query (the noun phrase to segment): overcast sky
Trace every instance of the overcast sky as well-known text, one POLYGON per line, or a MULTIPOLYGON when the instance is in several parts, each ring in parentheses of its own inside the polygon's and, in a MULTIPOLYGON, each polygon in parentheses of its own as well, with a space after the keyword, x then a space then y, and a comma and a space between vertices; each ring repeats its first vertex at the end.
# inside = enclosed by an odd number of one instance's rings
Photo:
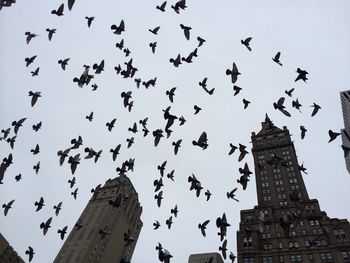
POLYGON ((225 212, 231 225, 228 229, 228 249, 236 254, 236 232, 239 226, 240 210, 253 208, 257 204, 255 180, 253 175, 245 192, 236 182, 239 177, 238 169, 246 162, 253 171, 252 152, 239 164, 237 152, 228 157, 230 143, 251 146, 251 132, 258 132, 267 112, 277 127, 287 126, 292 134, 299 161, 309 170, 304 179, 310 198, 317 198, 322 209, 331 217, 350 218, 348 206, 350 178, 345 166, 340 137, 328 144, 328 130, 338 131, 344 126, 342 116, 339 92, 350 88, 350 28, 350 1, 217 1, 197 0, 187 1, 187 9, 177 14, 169 7, 176 1, 168 1, 164 14, 155 8, 162 1, 110 1, 77 0, 70 13, 65 3, 64 15, 60 17, 51 14, 51 10, 57 9, 61 1, 18 0, 14 6, 0 10, 0 129, 11 127, 11 121, 28 118, 20 129, 13 151, 5 141, 0 141, 0 158, 13 154, 13 163, 6 172, 0 191, 0 205, 16 199, 7 216, 0 215, 0 231, 24 260, 28 260, 25 251, 30 244, 35 250, 34 262, 52 262, 62 245, 57 230, 68 224, 69 232, 91 196, 90 189, 117 175, 115 170, 126 159, 135 158, 135 171, 128 174, 138 193, 143 210, 141 218, 144 224, 133 257, 132 262, 157 262, 156 243, 160 242, 172 253, 174 262, 187 262, 189 254, 217 251, 220 244, 214 220, 225 212), (72 177, 69 165, 59 166, 57 151, 70 147, 70 139, 83 136, 83 147, 73 152, 85 156, 83 149, 88 146, 104 152, 96 164, 91 160, 82 160, 75 173, 78 189, 77 201, 72 198, 67 180, 72 177), (157 148, 153 146, 153 134, 143 137, 142 133, 133 134, 127 130, 135 122, 148 116, 148 130, 164 129, 163 109, 171 105, 170 113, 179 117, 183 115, 187 121, 182 127, 175 121, 170 139, 162 138, 157 148), (131 59, 138 70, 135 77, 146 81, 157 76, 156 87, 137 89, 134 80, 116 75, 114 67, 131 59), (157 166, 167 159, 166 173, 175 168, 175 183, 164 177, 164 198, 161 208, 157 207, 154 197, 153 180, 160 178, 157 166), (105 68, 101 75, 96 75, 89 85, 81 88, 71 80, 81 75, 84 65, 98 63, 105 59, 105 68), (206 203, 203 191, 199 199, 190 191, 187 179, 193 172, 205 188, 213 193, 212 199, 206 203), (183 63, 176 69, 168 60, 180 54, 185 57, 198 46, 197 35, 206 40, 191 64, 183 63), (292 98, 286 98, 285 104, 292 117, 288 118, 273 108, 272 104, 285 95, 283 90, 295 88, 292 98), (225 72, 234 61, 241 73, 236 84, 243 89, 237 96, 233 96, 233 84, 225 72), (207 131, 209 147, 205 150, 192 146, 191 140, 197 140, 203 131, 207 131), (130 113, 125 109, 120 94, 124 91, 132 91, 134 106, 130 113), (164 223, 176 203, 180 212, 169 231, 164 223), (298 67, 309 72, 307 83, 294 81, 298 67), (53 215, 53 221, 47 235, 43 236, 39 224, 53 215), (119 24, 123 18, 126 30, 120 35, 113 34, 110 28, 112 24, 119 24), (214 95, 208 95, 197 83, 208 77, 208 89, 215 88, 214 95), (210 218, 206 239, 202 235, 196 225, 210 218), (131 52, 128 58, 114 45, 122 39, 131 52), (40 91, 42 96, 32 108, 28 91, 40 91), (117 161, 113 162, 109 150, 119 144, 123 144, 117 161), (236 187, 239 203, 226 199, 226 192, 236 187), (39 200, 43 195, 46 207, 35 213, 34 202, 39 200), (173 104, 168 100, 165 91, 177 86, 173 104), (183 139, 178 155, 174 155, 171 142, 183 139), (55 217, 52 207, 60 201, 64 203, 59 217, 55 217), (180 24, 192 27, 190 40, 186 40, 180 24), (104 123, 117 117, 116 126, 110 133, 104 123), (316 116, 311 117, 313 101, 323 107, 316 116), (27 30, 38 35, 27 46, 25 34, 27 30), (239 41, 251 36, 251 53, 239 41), (62 70, 57 60, 70 58, 66 71, 62 70), (282 67, 273 62, 271 58, 280 50, 282 67), (297 97, 302 105, 301 113, 290 105, 297 97), (304 140, 300 139, 299 125, 304 125, 308 131, 304 140), (32 65, 26 68, 24 58, 38 55, 32 65), (57 28, 52 40, 48 40, 46 28, 57 28), (91 29, 87 27, 85 16, 95 16, 91 29), (33 156, 30 151, 36 144, 40 144, 40 154, 33 156), (134 145, 126 149, 126 138, 135 137, 134 145), (40 121, 44 124, 36 134, 31 127, 40 121), (39 160, 42 166, 37 176, 32 168, 39 160), (160 230, 153 231, 152 224, 157 219, 161 224, 160 230), (152 54, 149 43, 157 41, 156 53, 152 54), (84 117, 94 110, 94 119, 91 123, 84 117), (199 114, 194 115, 194 104, 203 108, 199 114), (30 72, 40 67, 39 76, 32 77, 30 72), (252 102, 244 111, 242 98, 252 102), (158 36, 148 31, 160 25, 158 36), (22 181, 16 182, 14 176, 22 173, 22 181), (92 91, 91 83, 97 83, 97 91, 92 91))

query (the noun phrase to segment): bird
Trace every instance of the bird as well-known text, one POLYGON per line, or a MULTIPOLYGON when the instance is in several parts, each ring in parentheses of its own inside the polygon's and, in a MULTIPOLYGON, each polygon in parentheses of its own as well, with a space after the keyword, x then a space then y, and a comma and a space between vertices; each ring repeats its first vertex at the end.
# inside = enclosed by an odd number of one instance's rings
POLYGON ((68 160, 68 162, 70 165, 71 170, 72 174, 74 174, 76 170, 78 164, 80 164, 80 155, 78 152, 78 154, 73 157, 74 156, 70 156, 68 160))
POLYGON ((207 82, 207 77, 206 77, 200 82, 199 83, 199 87, 200 85, 203 89, 204 88, 208 85, 206 84, 207 82))
POLYGON ((311 117, 315 116, 321 108, 320 106, 315 103, 312 103, 314 104, 310 107, 314 107, 313 111, 311 115, 311 117))
POLYGON ((247 150, 246 152, 246 146, 242 144, 239 143, 239 148, 240 154, 238 159, 239 163, 244 158, 246 154, 249 154, 247 150))
POLYGON ((171 208, 171 214, 174 214, 175 218, 176 218, 179 211, 178 212, 178 208, 176 204, 175 206, 172 210, 171 208))
POLYGON ((175 95, 175 93, 176 87, 175 87, 171 88, 171 89, 166 91, 166 95, 168 95, 170 102, 174 103, 173 102, 173 99, 175 95))
POLYGON ((130 55, 131 51, 127 48, 126 47, 123 51, 125 55, 125 57, 128 57, 130 55))
POLYGON ((27 67, 31 64, 33 63, 37 56, 38 55, 35 55, 29 58, 30 57, 27 57, 25 58, 26 66, 27 67))
POLYGON ((289 90, 285 90, 285 94, 286 94, 290 97, 292 97, 292 94, 294 90, 294 88, 293 88, 289 90))
POLYGON ((41 97, 41 92, 37 91, 39 92, 35 92, 29 91, 29 95, 28 96, 32 97, 31 102, 31 106, 33 107, 36 103, 39 97, 41 97))
POLYGON ((170 229, 173 222, 172 220, 172 216, 171 216, 166 220, 166 224, 168 227, 168 229, 170 229))
POLYGON ((186 26, 182 24, 180 24, 181 29, 184 31, 185 38, 188 40, 190 40, 190 31, 192 28, 188 26, 186 26))
POLYGON ((42 196, 39 201, 40 202, 36 201, 34 204, 37 208, 36 207, 36 212, 37 212, 42 209, 43 206, 46 206, 44 204, 44 200, 42 196))
POLYGON ((40 169, 40 161, 35 165, 34 164, 33 168, 36 174, 38 174, 38 173, 40 169))
POLYGON ((328 142, 329 143, 336 139, 336 138, 341 134, 337 132, 333 132, 332 130, 329 130, 328 133, 330 138, 328 142))
POLYGON ((153 223, 154 229, 154 230, 158 229, 161 225, 160 225, 159 221, 155 220, 157 221, 153 223))
POLYGON ((9 209, 12 208, 12 204, 13 204, 15 200, 12 200, 6 204, 4 204, 3 203, 2 208, 4 208, 4 215, 7 216, 9 209))
POLYGON ((289 117, 291 117, 290 113, 286 110, 285 111, 285 106, 283 104, 285 100, 285 98, 283 97, 281 97, 276 104, 275 101, 273 104, 274 108, 279 110, 285 115, 289 117))
POLYGON ((88 28, 90 28, 93 20, 95 19, 95 17, 91 17, 85 16, 85 18, 87 21, 88 28))
POLYGON ((209 200, 212 194, 211 193, 209 190, 206 190, 205 194, 206 198, 206 201, 210 201, 209 200))
POLYGON ((179 147, 181 147, 181 145, 182 139, 177 140, 179 141, 173 142, 172 143, 173 147, 174 145, 174 154, 177 155, 179 147))
POLYGON ((174 66, 177 67, 181 64, 182 64, 181 61, 181 56, 179 53, 178 56, 174 59, 175 58, 170 58, 169 60, 171 64, 172 62, 174 66))
POLYGON ((198 107, 200 106, 194 105, 195 114, 194 112, 195 115, 199 113, 202 109, 203 108, 198 107))
POLYGON ((26 37, 27 35, 26 39, 26 43, 29 44, 32 39, 38 36, 37 34, 29 32, 25 32, 26 37))
POLYGON ((242 44, 250 51, 251 51, 250 42, 252 39, 252 37, 249 37, 244 40, 241 40, 241 44, 242 44))
POLYGON ((16 141, 17 136, 16 135, 10 138, 7 138, 6 143, 7 141, 10 145, 11 149, 15 148, 14 147, 14 144, 16 141))
POLYGON ((76 178, 74 176, 71 181, 69 178, 68 183, 70 184, 70 188, 74 188, 73 187, 76 182, 76 178))
POLYGON ((128 144, 127 143, 127 148, 130 148, 134 142, 134 137, 130 137, 132 138, 127 138, 126 140, 128 144))
POLYGON ((51 226, 50 226, 52 219, 52 217, 50 217, 46 222, 42 222, 40 225, 40 229, 43 229, 43 233, 45 236, 48 230, 51 226))
POLYGON ((108 129, 109 132, 111 132, 114 127, 115 121, 116 123, 116 118, 113 119, 109 122, 106 123, 106 125, 108 129))
POLYGON ((65 235, 67 232, 67 230, 68 226, 66 226, 62 229, 60 229, 56 232, 60 234, 61 241, 62 240, 63 240, 65 235))
POLYGON ((81 74, 79 78, 78 77, 74 77, 73 79, 73 83, 74 82, 78 83, 78 87, 82 88, 84 85, 84 84, 88 85, 89 82, 93 76, 89 75, 89 70, 90 66, 86 65, 84 65, 84 70, 82 74, 81 74))
POLYGON ((90 114, 85 117, 85 118, 91 122, 92 122, 93 118, 94 112, 91 112, 90 114))
POLYGON ((75 2, 75 0, 68 0, 68 9, 71 10, 75 2))
POLYGON ((229 69, 226 70, 226 75, 230 75, 231 77, 231 81, 234 85, 237 80, 238 76, 238 75, 242 74, 239 72, 237 67, 235 63, 233 62, 232 68, 231 70, 229 69))
POLYGON ((167 178, 172 179, 170 180, 174 181, 174 174, 175 170, 172 170, 171 172, 167 174, 167 178))
POLYGON ((298 99, 294 100, 292 102, 292 107, 293 107, 300 111, 301 113, 300 107, 303 106, 299 103, 298 99))
POLYGON ((156 147, 159 143, 161 138, 164 137, 163 132, 164 131, 160 129, 156 129, 156 130, 152 132, 152 134, 154 137, 154 146, 156 147))
POLYGON ((30 261, 28 262, 31 262, 35 253, 34 252, 33 248, 30 246, 28 246, 28 248, 25 252, 25 254, 29 256, 28 260, 30 261))
POLYGON ((227 244, 227 240, 226 238, 221 246, 219 246, 219 251, 223 252, 222 253, 223 258, 226 260, 226 255, 227 247, 226 249, 227 244))
POLYGON ((161 12, 165 12, 165 8, 167 3, 167 1, 163 2, 159 7, 157 4, 156 9, 157 9, 161 11, 161 12))
POLYGON ((182 115, 179 119, 180 123, 179 126, 182 126, 186 121, 186 120, 182 115))
POLYGON ((211 220, 207 220, 202 223, 199 223, 198 226, 199 230, 200 229, 203 236, 204 237, 206 237, 206 231, 205 233, 206 227, 210 221, 211 220))
POLYGON ((53 36, 53 34, 57 33, 56 32, 56 29, 51 29, 47 28, 46 30, 48 33, 48 38, 50 42, 53 36))
POLYGON ((305 135, 307 131, 307 129, 302 125, 300 126, 301 134, 301 139, 304 139, 305 135))
POLYGON ((41 67, 37 67, 34 71, 31 71, 32 77, 37 76, 38 76, 40 68, 41 67))
POLYGON ((196 178, 194 174, 192 172, 192 176, 189 176, 188 178, 188 182, 191 183, 190 190, 190 191, 195 190, 196 190, 196 196, 199 197, 200 195, 200 193, 203 188, 201 185, 200 181, 196 178))
POLYGON ((94 63, 93 66, 94 71, 95 69, 95 74, 100 74, 103 70, 104 72, 104 60, 101 60, 100 64, 94 63))
POLYGON ((198 36, 197 38, 198 42, 198 47, 202 46, 206 41, 206 40, 198 36))
POLYGON ((71 58, 67 58, 62 60, 60 60, 62 59, 58 60, 58 64, 60 64, 63 71, 64 69, 65 71, 67 64, 68 66, 68 63, 70 59, 71 58))
POLYGON ((229 257, 229 258, 231 261, 231 263, 235 263, 234 262, 236 258, 236 257, 231 251, 229 257))
POLYGON ((158 26, 152 29, 149 29, 149 33, 150 32, 154 34, 157 35, 160 28, 160 26, 158 26))
POLYGON ((174 6, 173 4, 171 7, 178 15, 180 13, 180 9, 185 10, 187 8, 186 4, 186 0, 180 0, 176 2, 174 6))
POLYGON ((251 102, 243 98, 242 103, 243 101, 244 107, 245 110, 251 102))
POLYGON ((42 122, 41 121, 38 123, 33 125, 32 128, 35 132, 39 132, 38 131, 41 127, 42 126, 42 122))
POLYGON ((237 183, 241 184, 243 188, 243 190, 246 190, 247 184, 249 180, 248 176, 246 175, 242 175, 241 174, 240 179, 237 180, 237 183))
POLYGON ((238 202, 239 202, 239 200, 235 198, 235 193, 238 188, 237 187, 235 188, 231 191, 226 193, 228 199, 230 199, 230 198, 238 202))
POLYGON ((162 177, 160 177, 159 181, 158 179, 154 180, 153 185, 156 187, 154 191, 156 192, 160 190, 163 185, 164 187, 162 177))
POLYGON ((302 172, 306 174, 309 174, 305 171, 308 169, 304 167, 303 164, 301 165, 298 164, 298 169, 302 172))
POLYGON ((129 131, 133 133, 137 133, 138 132, 137 127, 137 125, 135 121, 133 125, 133 126, 128 128, 128 132, 129 131))
POLYGON ((282 64, 279 59, 280 59, 280 57, 281 53, 279 52, 278 52, 277 53, 272 59, 274 62, 281 66, 282 66, 282 64))
POLYGON ((126 92, 122 92, 121 94, 121 98, 123 98, 123 104, 125 108, 129 105, 130 102, 129 101, 132 97, 132 92, 130 91, 126 92))
POLYGON ((160 207, 161 205, 161 201, 163 198, 163 191, 160 191, 159 193, 154 196, 154 197, 157 201, 157 206, 160 207))
POLYGON ((207 148, 208 147, 207 138, 207 134, 204 130, 200 136, 198 140, 196 141, 193 140, 192 143, 194 146, 198 146, 202 148, 203 150, 207 148))
POLYGON ((15 177, 16 182, 19 182, 17 181, 21 180, 22 176, 23 175, 19 174, 16 176, 15 177))
POLYGON ((234 85, 233 88, 234 92, 234 96, 235 96, 243 89, 241 87, 234 85))
POLYGON ((62 208, 61 209, 62 205, 62 202, 57 203, 59 204, 53 206, 53 209, 55 209, 55 215, 58 216, 60 211, 62 208))
POLYGON ((71 195, 75 198, 73 199, 76 199, 78 190, 78 188, 76 188, 72 193, 71 191, 71 195))
POLYGON ((233 154, 234 153, 236 149, 237 149, 239 148, 231 143, 230 144, 230 150, 228 154, 229 155, 233 154))
POLYGON ((309 74, 306 70, 302 70, 299 68, 298 67, 296 72, 298 73, 297 79, 296 77, 295 82, 301 79, 302 80, 305 82, 307 81, 305 80, 309 80, 308 79, 306 75, 309 74))
POLYGON ((34 156, 35 155, 39 153, 40 153, 40 149, 39 144, 36 144, 35 148, 30 150, 31 154, 32 152, 34 156))
POLYGON ((71 143, 73 146, 72 145, 70 149, 78 149, 83 143, 83 142, 82 138, 79 134, 78 139, 73 138, 71 141, 71 143))
POLYGON ((112 157, 113 161, 115 161, 119 153, 121 146, 121 144, 119 144, 115 147, 117 148, 112 149, 114 148, 110 149, 110 152, 112 153, 112 157))
POLYGON ((63 3, 56 9, 58 10, 53 10, 52 9, 51 14, 54 14, 58 16, 62 16, 64 15, 63 13, 64 9, 64 5, 63 3))
POLYGON ((114 31, 113 33, 118 35, 122 35, 120 34, 125 31, 125 27, 124 20, 120 20, 122 21, 120 22, 119 26, 116 26, 114 23, 111 27, 111 30, 115 30, 114 31))
POLYGON ((3 137, 1 138, 0 139, 1 140, 5 140, 8 136, 10 134, 11 128, 7 128, 6 130, 4 129, 1 130, 1 133, 3 133, 3 137))
POLYGON ((167 160, 165 160, 162 164, 157 166, 157 168, 160 172, 160 174, 163 178, 164 175, 165 167, 167 163, 167 160))
POLYGON ((70 153, 71 148, 69 148, 65 150, 64 151, 60 150, 57 152, 57 156, 61 157, 59 159, 59 163, 62 167, 62 163, 63 164, 66 157, 68 157, 69 151, 70 153))
POLYGON ((152 48, 151 49, 153 54, 155 53, 156 45, 157 47, 157 42, 153 42, 148 45, 152 48))

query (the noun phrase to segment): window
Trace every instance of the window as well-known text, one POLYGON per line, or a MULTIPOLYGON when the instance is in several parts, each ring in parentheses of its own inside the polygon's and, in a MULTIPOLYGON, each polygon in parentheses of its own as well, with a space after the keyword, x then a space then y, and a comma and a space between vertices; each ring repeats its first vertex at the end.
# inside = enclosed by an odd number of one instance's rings
POLYGON ((325 261, 332 260, 333 258, 332 254, 328 252, 323 252, 325 253, 320 253, 320 257, 321 261, 325 261))
POLYGON ((273 263, 272 258, 271 256, 263 256, 262 258, 262 262, 265 263, 273 263))
POLYGON ((253 222, 254 220, 254 216, 252 215, 247 215, 245 218, 245 222, 253 222))
POLYGON ((290 256, 291 262, 302 262, 302 258, 300 254, 294 254, 290 256))
POLYGON ((244 257, 243 259, 243 263, 254 263, 254 258, 252 257, 244 257))
POLYGON ((252 237, 244 237, 243 240, 243 247, 246 248, 251 248, 253 246, 252 242, 252 240, 253 242, 252 237))
POLYGON ((342 243, 340 242, 345 242, 347 241, 347 237, 345 231, 342 229, 333 229, 333 234, 334 234, 337 241, 337 242, 342 243))
POLYGON ((272 250, 272 244, 270 243, 265 244, 263 246, 264 250, 268 251, 271 250, 272 250))
POLYGON ((279 262, 284 262, 284 257, 283 256, 279 256, 279 262))
POLYGON ((311 262, 315 261, 314 260, 313 254, 309 253, 311 254, 308 254, 308 260, 311 262))
POLYGON ((310 226, 319 226, 320 225, 318 220, 309 220, 310 226))
POLYGON ((309 214, 314 214, 316 212, 315 209, 314 205, 306 205, 305 208, 306 213, 309 214))
POLYGON ((349 259, 350 257, 350 251, 342 251, 342 255, 343 259, 349 259))
POLYGON ((281 249, 283 248, 283 244, 280 242, 279 241, 278 248, 281 249))

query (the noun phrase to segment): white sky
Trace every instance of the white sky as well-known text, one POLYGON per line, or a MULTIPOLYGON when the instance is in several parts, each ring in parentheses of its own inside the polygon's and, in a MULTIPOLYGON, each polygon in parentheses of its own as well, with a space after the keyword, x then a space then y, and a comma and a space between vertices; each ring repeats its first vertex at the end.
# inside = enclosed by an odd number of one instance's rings
POLYGON ((229 143, 250 145, 251 131, 259 132, 266 111, 277 127, 287 126, 291 131, 300 163, 304 163, 309 172, 304 178, 310 198, 317 198, 322 209, 331 217, 350 218, 350 212, 348 208, 350 177, 345 167, 340 137, 328 145, 328 129, 339 131, 343 126, 339 91, 349 89, 350 57, 350 18, 348 14, 350 1, 187 1, 188 8, 178 15, 169 7, 176 1, 168 1, 165 14, 154 8, 162 1, 106 1, 78 0, 70 13, 65 6, 64 16, 60 17, 50 14, 62 1, 18 1, 14 6, 0 10, 0 129, 11 127, 11 121, 26 117, 26 121, 18 134, 14 150, 4 141, 0 141, 0 154, 2 158, 13 152, 14 162, 6 172, 0 192, 0 205, 16 199, 6 218, 0 215, 0 230, 23 259, 28 260, 25 251, 30 244, 35 250, 34 262, 51 262, 63 244, 56 231, 67 224, 69 232, 91 196, 90 189, 116 175, 115 168, 128 158, 135 158, 135 171, 129 175, 138 193, 143 210, 142 219, 144 224, 133 257, 132 262, 157 262, 156 243, 160 242, 172 253, 174 262, 187 262, 189 254, 217 251, 220 244, 214 220, 225 212, 231 226, 228 230, 228 249, 236 254, 236 234, 239 224, 240 210, 253 208, 257 203, 255 181, 253 175, 246 191, 237 190, 238 203, 226 198, 226 192, 237 186, 238 170, 246 162, 253 171, 253 162, 251 152, 241 163, 237 163, 238 153, 228 156, 229 143), (77 201, 72 198, 67 181, 72 176, 67 164, 60 168, 56 152, 70 146, 70 140, 79 135, 83 137, 84 147, 74 152, 85 156, 84 146, 103 151, 101 159, 95 164, 92 160, 82 160, 75 174, 79 188, 77 201), (154 147, 152 134, 144 138, 140 132, 134 135, 127 130, 135 122, 148 116, 149 131, 165 127, 162 110, 170 105, 172 114, 186 117, 186 124, 179 127, 177 121, 172 128, 173 133, 169 139, 162 138, 158 147, 154 147), (135 80, 122 78, 114 73, 114 66, 123 63, 133 57, 133 65, 139 69, 135 76, 145 80, 157 77, 157 87, 136 89, 135 80), (157 207, 154 197, 153 180, 160 177, 156 166, 168 160, 166 172, 175 169, 175 183, 164 178, 164 199, 161 208, 157 207), (84 64, 98 63, 105 59, 105 70, 94 78, 89 87, 80 88, 71 80, 82 73, 84 64), (168 61, 178 55, 187 56, 197 45, 197 35, 208 41, 198 49, 198 57, 190 64, 183 64, 176 68, 168 61), (187 179, 192 173, 214 194, 208 203, 203 194, 198 198, 190 191, 187 179), (286 98, 286 107, 293 116, 289 118, 274 110, 272 104, 284 95, 284 90, 295 88, 293 98, 286 98), (244 89, 234 98, 231 81, 224 71, 232 66, 234 61, 241 73, 236 84, 244 89), (121 91, 132 91, 134 107, 130 113, 124 108, 120 95, 121 91), (204 151, 191 145, 203 131, 207 131, 209 147, 204 151), (165 222, 176 203, 180 211, 171 229, 167 229, 165 222), (127 30, 120 36, 114 35, 109 27, 113 24, 119 24, 123 18, 127 30), (295 81, 297 67, 309 71, 309 82, 295 81), (52 227, 44 238, 39 224, 53 215, 52 227), (131 53, 128 59, 114 45, 123 38, 131 53), (108 149, 122 143, 121 153, 114 164, 108 149), (34 107, 30 106, 29 91, 41 91, 42 96, 34 107), (208 89, 215 88, 213 96, 206 94, 198 84, 204 77, 208 78, 208 89), (202 237, 197 224, 210 218, 206 238, 202 237), (191 39, 187 42, 179 24, 191 26, 191 39), (253 37, 250 53, 239 41, 249 36, 253 37), (35 213, 34 202, 39 200, 43 195, 46 207, 35 213), (183 139, 178 155, 174 156, 171 142, 183 139), (165 91, 177 86, 173 105, 167 97, 165 91), (104 123, 117 117, 116 127, 109 133, 104 123), (60 215, 55 217, 52 207, 60 201, 64 203, 60 215), (302 105, 302 113, 291 107, 291 101, 297 97, 302 105), (62 71, 56 61, 70 57, 66 71, 62 71), (311 118, 313 101, 323 107, 316 116, 311 118), (49 43, 45 28, 56 28, 57 32, 49 43), (281 52, 282 68, 270 59, 279 51, 281 52), (27 45, 25 39, 25 31, 39 34, 27 45), (35 62, 26 69, 24 58, 37 55, 35 62), (41 148, 40 155, 33 156, 29 150, 38 143, 41 148), (43 121, 43 128, 37 133, 31 130, 31 125, 43 121), (300 124, 309 129, 304 140, 300 139, 300 124), (126 138, 135 137, 135 143, 130 149, 126 149, 126 138), (95 16, 91 29, 87 27, 85 16, 95 16), (40 160, 41 171, 36 175, 31 167, 40 160), (163 226, 154 232, 152 223, 158 219, 163 226), (158 42, 156 54, 152 54, 149 43, 158 42), (30 72, 40 66, 39 77, 31 77, 30 72), (242 98, 252 101, 247 109, 243 110, 242 98), (88 122, 85 118, 93 110, 95 115, 93 122, 88 122), (203 109, 198 115, 193 115, 195 103, 203 109), (161 26, 157 36, 147 30, 161 26), (100 87, 93 93, 90 86, 94 82, 100 87), (22 173, 22 180, 16 183, 14 177, 22 173))

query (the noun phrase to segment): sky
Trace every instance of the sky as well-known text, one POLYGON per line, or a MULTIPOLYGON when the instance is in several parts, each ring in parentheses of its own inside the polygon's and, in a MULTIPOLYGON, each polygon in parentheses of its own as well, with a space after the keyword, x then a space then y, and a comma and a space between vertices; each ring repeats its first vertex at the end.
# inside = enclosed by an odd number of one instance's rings
POLYGON ((295 145, 299 163, 303 163, 309 173, 303 176, 310 198, 318 198, 322 210, 332 217, 350 219, 350 212, 348 208, 350 177, 344 162, 340 136, 329 144, 328 130, 339 131, 344 126, 339 92, 349 89, 350 59, 350 32, 349 1, 217 1, 199 0, 186 1, 187 8, 177 14, 169 7, 177 1, 168 1, 165 13, 155 9, 163 1, 110 1, 77 0, 71 12, 66 6, 62 17, 51 14, 51 10, 58 8, 62 1, 19 1, 0 10, 0 129, 10 128, 12 121, 27 118, 19 131, 13 150, 4 140, 0 141, 0 158, 13 154, 13 163, 7 170, 0 188, 0 205, 16 199, 7 216, 0 214, 0 231, 23 259, 28 260, 24 252, 31 245, 36 253, 32 262, 52 262, 63 243, 56 231, 66 225, 71 230, 91 196, 90 189, 117 175, 116 168, 129 158, 135 158, 135 170, 128 175, 137 191, 143 211, 141 218, 143 225, 131 262, 158 262, 155 246, 159 242, 172 253, 174 262, 187 262, 189 254, 218 251, 220 244, 214 220, 225 212, 230 225, 227 235, 228 250, 236 254, 236 232, 239 228, 240 210, 253 208, 257 203, 254 174, 245 192, 236 181, 240 175, 238 170, 246 161, 250 169, 254 170, 251 150, 251 133, 260 131, 266 112, 277 127, 288 126, 295 145), (84 147, 103 151, 97 163, 82 158, 75 173, 78 190, 77 200, 73 199, 67 180, 73 178, 68 164, 59 165, 57 151, 71 147, 70 140, 82 135, 84 146, 74 152, 85 156, 84 147), (148 128, 151 132, 166 127, 163 112, 169 105, 171 115, 184 116, 187 121, 182 127, 176 119, 170 139, 162 138, 158 146, 154 146, 152 133, 144 138, 139 125, 139 133, 133 134, 127 130, 135 122, 148 117, 148 128), (124 65, 131 57, 137 70, 135 77, 147 80, 157 77, 156 85, 147 89, 143 86, 138 89, 133 79, 118 76, 113 68, 119 64, 124 65), (157 166, 167 159, 166 173, 175 169, 175 183, 164 177, 164 198, 160 209, 155 203, 153 181, 160 178, 157 166), (82 75, 84 65, 99 64, 103 58, 105 62, 104 72, 95 75, 90 84, 81 88, 71 80, 82 75), (168 60, 179 55, 186 56, 198 46, 197 36, 206 40, 191 64, 183 63, 177 69, 168 60), (198 199, 186 179, 194 173, 204 188, 212 192, 212 198, 206 202, 203 191, 198 199), (225 72, 232 67, 234 61, 241 74, 235 84, 243 89, 237 96, 233 96, 233 84, 225 72), (250 153, 239 163, 237 151, 229 157, 230 143, 247 145, 250 153), (205 130, 207 134, 209 146, 205 151, 191 144, 205 130), (285 105, 292 117, 287 117, 271 106, 281 97, 286 97, 285 105), (125 109, 120 93, 131 91, 134 105, 130 113, 125 109), (164 223, 175 204, 180 212, 169 231, 164 223), (125 31, 120 36, 112 33, 111 24, 119 24, 122 19, 125 23, 125 31), (309 72, 307 82, 295 81, 297 67, 309 72), (47 235, 43 236, 39 224, 52 216, 53 220, 47 235), (206 238, 202 236, 196 225, 210 218, 206 238), (28 91, 40 91, 42 95, 32 108, 28 91), (122 40, 131 53, 128 58, 114 45, 122 40), (215 88, 213 96, 208 94, 197 84, 206 77, 208 89, 215 88), (226 199, 226 192, 236 187, 238 202, 226 199), (122 145, 120 154, 114 163, 109 149, 122 145), (46 202, 44 208, 36 213, 34 203, 42 196, 46 202), (190 40, 185 39, 180 23, 191 27, 190 40), (169 100, 165 91, 177 86, 173 104, 169 100), (311 117, 311 105, 315 102, 322 107, 316 116, 311 117), (182 146, 174 156, 172 142, 182 138, 182 146), (58 217, 54 216, 53 206, 62 201, 63 205, 58 217), (117 117, 115 128, 109 133, 105 124, 117 117), (71 58, 64 72, 56 61, 71 58), (37 55, 35 62, 26 68, 24 58, 37 55), (277 52, 281 52, 281 67, 271 60, 277 52), (48 40, 46 28, 57 28, 52 40, 48 40), (290 105, 297 97, 302 105, 300 112, 290 105), (240 42, 251 36, 251 52, 240 42), (25 35, 27 31, 38 35, 27 44, 25 35), (300 124, 308 129, 304 141, 300 137, 300 124), (135 143, 127 150, 126 138, 135 137, 135 143), (85 16, 95 16, 91 28, 87 26, 85 16), (32 131, 32 125, 42 121, 42 128, 37 132, 32 131), (40 144, 40 153, 34 156, 29 150, 40 144), (37 175, 32 168, 39 160, 42 167, 37 175), (285 95, 284 90, 295 88, 292 99, 285 95), (161 224, 160 229, 154 231, 152 224, 157 219, 161 224), (149 43, 157 41, 155 55, 151 51, 149 43), (247 109, 243 110, 243 97, 251 102, 247 109), (91 123, 84 117, 94 111, 94 118, 91 123), (32 77, 30 72, 40 67, 39 76, 32 77), (158 36, 148 31, 160 25, 158 36), (193 105, 203 109, 195 116, 193 105), (15 176, 21 173, 22 179, 16 183, 15 176), (92 83, 98 84, 98 90, 92 91, 92 83))

